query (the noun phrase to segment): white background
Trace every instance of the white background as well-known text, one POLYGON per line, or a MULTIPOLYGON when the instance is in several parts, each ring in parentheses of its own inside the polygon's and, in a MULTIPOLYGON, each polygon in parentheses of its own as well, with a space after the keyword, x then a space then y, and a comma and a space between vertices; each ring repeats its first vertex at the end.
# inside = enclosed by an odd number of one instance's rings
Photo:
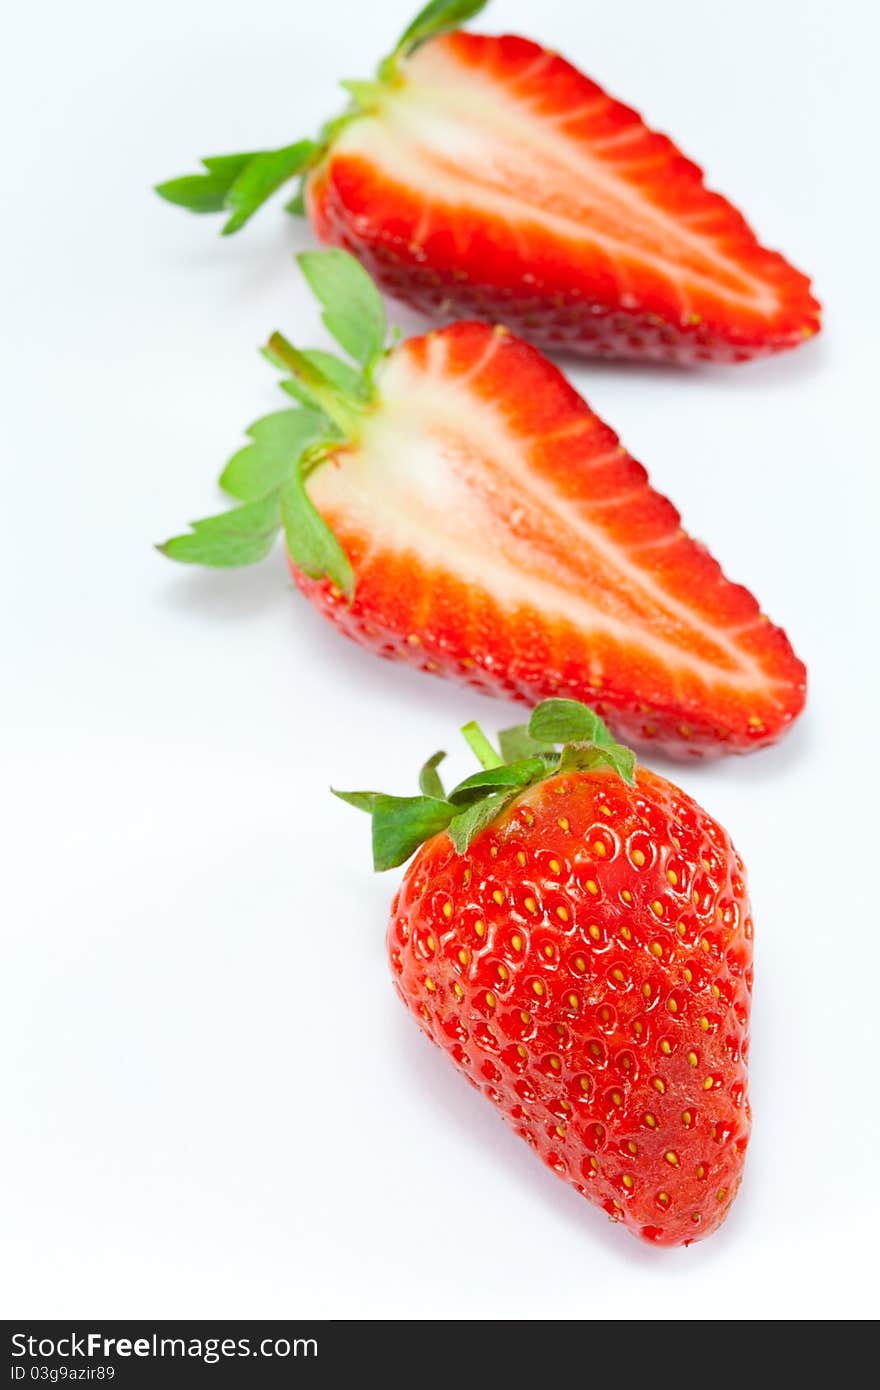
POLYGON ((213 480, 252 418, 283 403, 255 349, 277 325, 299 341, 323 341, 317 315, 292 265, 310 233, 272 206, 235 239, 152 196, 151 182, 195 168, 196 156, 295 140, 337 108, 336 78, 364 76, 410 17, 413 1, 155 0, 150 3, 17 6, 5 39, 2 272, 3 542, 2 1110, 0 1312, 7 1316, 256 1316, 657 1318, 866 1317, 877 1314, 878 1145, 877 488, 878 429, 875 115, 877 19, 868 5, 817 0, 589 4, 496 0, 483 27, 530 34, 561 50, 676 139, 744 209, 764 239, 814 275, 828 325, 818 342, 768 363, 687 372, 581 365, 571 375, 722 561, 787 629, 811 671, 809 711, 779 749, 680 773, 682 782, 731 830, 749 867, 758 930, 752 1078, 755 1127, 745 1183, 726 1229, 686 1252, 644 1249, 544 1169, 417 1031, 390 989, 382 935, 396 875, 370 876, 367 821, 328 796, 327 783, 409 790, 419 761, 473 714, 493 729, 511 721, 511 707, 377 661, 333 633, 292 590, 280 552, 251 572, 209 573, 173 567, 151 545, 220 504, 213 480))

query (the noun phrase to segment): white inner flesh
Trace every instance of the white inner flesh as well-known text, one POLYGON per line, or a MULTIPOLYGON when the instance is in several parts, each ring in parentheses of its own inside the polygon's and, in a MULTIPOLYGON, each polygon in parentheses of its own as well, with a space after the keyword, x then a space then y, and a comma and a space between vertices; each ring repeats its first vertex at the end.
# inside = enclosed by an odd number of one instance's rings
MULTIPOLYGON (((768 678, 733 639, 745 629, 720 630, 662 588, 653 574, 636 563, 637 547, 627 552, 602 529, 601 514, 623 499, 599 499, 594 508, 563 498, 549 479, 530 468, 522 439, 512 434, 501 412, 474 397, 462 378, 451 380, 445 365, 446 347, 441 334, 433 339, 428 373, 414 366, 404 350, 393 354, 380 375, 382 409, 369 418, 358 448, 342 454, 338 466, 325 465, 310 478, 309 491, 319 508, 369 538, 375 551, 412 552, 426 565, 448 570, 490 593, 508 612, 527 607, 571 622, 584 633, 605 633, 630 649, 635 642, 672 670, 689 671, 703 683, 749 687, 768 678), (548 518, 555 542, 546 552, 516 532, 532 518, 548 518), (730 662, 721 667, 679 645, 685 634, 698 634, 730 662), (647 616, 635 615, 626 595, 647 608, 647 616), (594 573, 588 582, 578 558, 586 556, 594 573)), ((675 527, 647 547, 649 556, 680 538, 675 527)), ((602 461, 590 459, 586 466, 601 469, 602 461)))

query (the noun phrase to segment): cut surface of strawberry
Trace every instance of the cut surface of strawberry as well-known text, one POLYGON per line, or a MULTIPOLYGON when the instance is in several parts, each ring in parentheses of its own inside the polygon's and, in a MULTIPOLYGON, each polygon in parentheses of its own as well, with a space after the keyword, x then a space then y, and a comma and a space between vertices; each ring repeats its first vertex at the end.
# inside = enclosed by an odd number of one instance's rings
MULTIPOLYGON (((645 472, 551 362, 509 332, 477 323, 460 323, 405 342, 378 356, 362 379, 337 362, 360 387, 337 388, 313 363, 276 335, 272 351, 293 375, 285 384, 306 403, 313 430, 301 458, 279 456, 299 489, 293 506, 290 479, 281 484, 281 510, 265 492, 267 446, 251 445, 244 458, 259 475, 254 493, 236 492, 249 505, 213 520, 165 547, 174 558, 214 563, 242 563, 238 530, 231 560, 211 553, 218 531, 244 510, 261 527, 265 506, 274 530, 245 559, 262 559, 284 519, 293 573, 303 591, 345 634, 379 654, 470 683, 492 695, 529 701, 560 694, 587 701, 626 739, 688 756, 748 750, 775 741, 802 709, 806 674, 783 632, 769 622, 748 590, 727 580, 711 555, 683 531, 677 509, 651 487, 645 472), (336 549, 329 557, 302 545, 316 521, 336 549)), ((353 259, 336 250, 302 258, 313 278, 317 266, 336 276, 333 292, 349 303, 368 279, 353 259)))
MULTIPOLYGON (((536 344, 599 356, 677 361, 741 361, 796 346, 819 330, 819 306, 805 277, 776 252, 764 249, 741 214, 724 197, 707 189, 700 169, 638 116, 557 54, 517 36, 488 37, 455 30, 438 21, 383 62, 375 82, 346 84, 353 104, 320 138, 256 156, 232 156, 235 181, 221 207, 232 208, 231 231, 290 173, 302 175, 304 205, 320 238, 355 253, 384 289, 435 319, 472 316, 504 324, 536 344)), ((205 181, 218 180, 214 160, 204 175, 160 186, 164 196, 204 211, 205 181)), ((432 7, 461 22, 461 6, 432 7)))

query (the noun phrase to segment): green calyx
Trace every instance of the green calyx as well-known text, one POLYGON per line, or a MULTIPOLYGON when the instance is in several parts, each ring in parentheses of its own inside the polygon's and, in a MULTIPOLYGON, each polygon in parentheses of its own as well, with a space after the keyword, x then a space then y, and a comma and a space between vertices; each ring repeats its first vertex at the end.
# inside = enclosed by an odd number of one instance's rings
POLYGON ((279 385, 297 404, 259 419, 247 431, 251 442, 232 457, 220 476, 220 487, 240 504, 216 516, 191 523, 191 531, 162 543, 157 549, 173 560, 216 567, 235 567, 256 563, 269 554, 282 528, 293 563, 313 579, 327 578, 350 598, 354 591, 354 576, 346 553, 311 501, 306 485, 309 475, 344 444, 355 441, 376 396, 374 373, 386 354, 387 327, 383 303, 369 275, 347 251, 304 252, 296 259, 322 307, 322 321, 352 361, 321 351, 294 348, 280 333, 273 334, 263 353, 285 375, 279 385))
POLYGON ((499 733, 499 753, 476 723, 466 724, 461 731, 482 767, 446 793, 438 769, 446 753, 438 752, 424 764, 419 777, 420 797, 396 797, 374 792, 344 792, 333 789, 334 796, 371 815, 374 868, 379 871, 402 865, 425 841, 447 830, 459 855, 465 852, 478 833, 496 820, 521 792, 561 771, 611 768, 628 786, 635 783, 635 754, 616 742, 604 722, 587 705, 568 699, 548 699, 535 708, 528 723, 499 733))
POLYGON ((428 39, 457 28, 484 8, 488 0, 431 0, 405 30, 391 54, 380 62, 375 80, 341 82, 350 99, 342 113, 324 125, 316 139, 304 139, 277 149, 203 158, 201 172, 168 180, 156 186, 155 191, 167 201, 199 214, 224 212, 228 214, 221 233, 226 236, 238 232, 253 215, 277 190, 294 178, 300 179, 296 193, 285 206, 292 215, 304 215, 304 182, 310 171, 320 164, 334 140, 350 122, 378 107, 388 91, 400 83, 399 61, 428 39))

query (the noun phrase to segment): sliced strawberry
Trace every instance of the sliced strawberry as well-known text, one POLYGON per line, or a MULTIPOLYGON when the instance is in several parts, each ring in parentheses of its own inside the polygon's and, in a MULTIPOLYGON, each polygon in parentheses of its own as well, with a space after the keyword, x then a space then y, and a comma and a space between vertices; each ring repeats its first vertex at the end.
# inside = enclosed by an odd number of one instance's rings
POLYGON ((226 233, 237 231, 273 192, 292 177, 301 178, 300 194, 288 205, 291 212, 307 209, 320 239, 351 250, 385 289, 436 320, 473 316, 501 323, 541 346, 564 348, 589 355, 690 361, 739 361, 795 346, 819 329, 819 307, 806 278, 778 254, 762 247, 739 212, 721 196, 706 189, 700 169, 672 144, 561 57, 526 39, 446 32, 483 8, 482 0, 435 0, 418 15, 372 82, 345 83, 352 104, 317 137, 274 150, 206 159, 204 172, 159 185, 161 196, 199 212, 227 211, 226 233))
POLYGON ((531 702, 557 694, 587 701, 629 740, 692 755, 745 750, 775 741, 804 705, 805 672, 782 631, 771 625, 748 590, 729 582, 706 550, 684 533, 674 505, 651 489, 646 474, 553 364, 502 328, 464 322, 415 338, 385 353, 381 301, 361 268, 344 251, 301 256, 302 266, 325 306, 325 322, 363 366, 362 374, 326 354, 300 353, 276 335, 269 346, 293 376, 285 384, 309 409, 278 413, 252 427, 253 443, 229 464, 222 483, 246 505, 205 522, 163 547, 174 558, 213 564, 243 564, 263 558, 283 521, 296 580, 306 594, 345 634, 380 654, 465 681, 492 694, 531 702))
POLYGON ((683 157, 668 138, 649 130, 633 110, 615 101, 564 59, 523 38, 479 36, 459 31, 427 42, 399 64, 400 82, 383 93, 372 112, 346 125, 306 183, 307 206, 320 238, 353 251, 386 290, 435 318, 473 315, 504 323, 536 344, 616 357, 740 361, 796 345, 819 329, 819 308, 806 279, 781 256, 762 247, 739 212, 721 196, 706 189, 699 167, 683 157))

